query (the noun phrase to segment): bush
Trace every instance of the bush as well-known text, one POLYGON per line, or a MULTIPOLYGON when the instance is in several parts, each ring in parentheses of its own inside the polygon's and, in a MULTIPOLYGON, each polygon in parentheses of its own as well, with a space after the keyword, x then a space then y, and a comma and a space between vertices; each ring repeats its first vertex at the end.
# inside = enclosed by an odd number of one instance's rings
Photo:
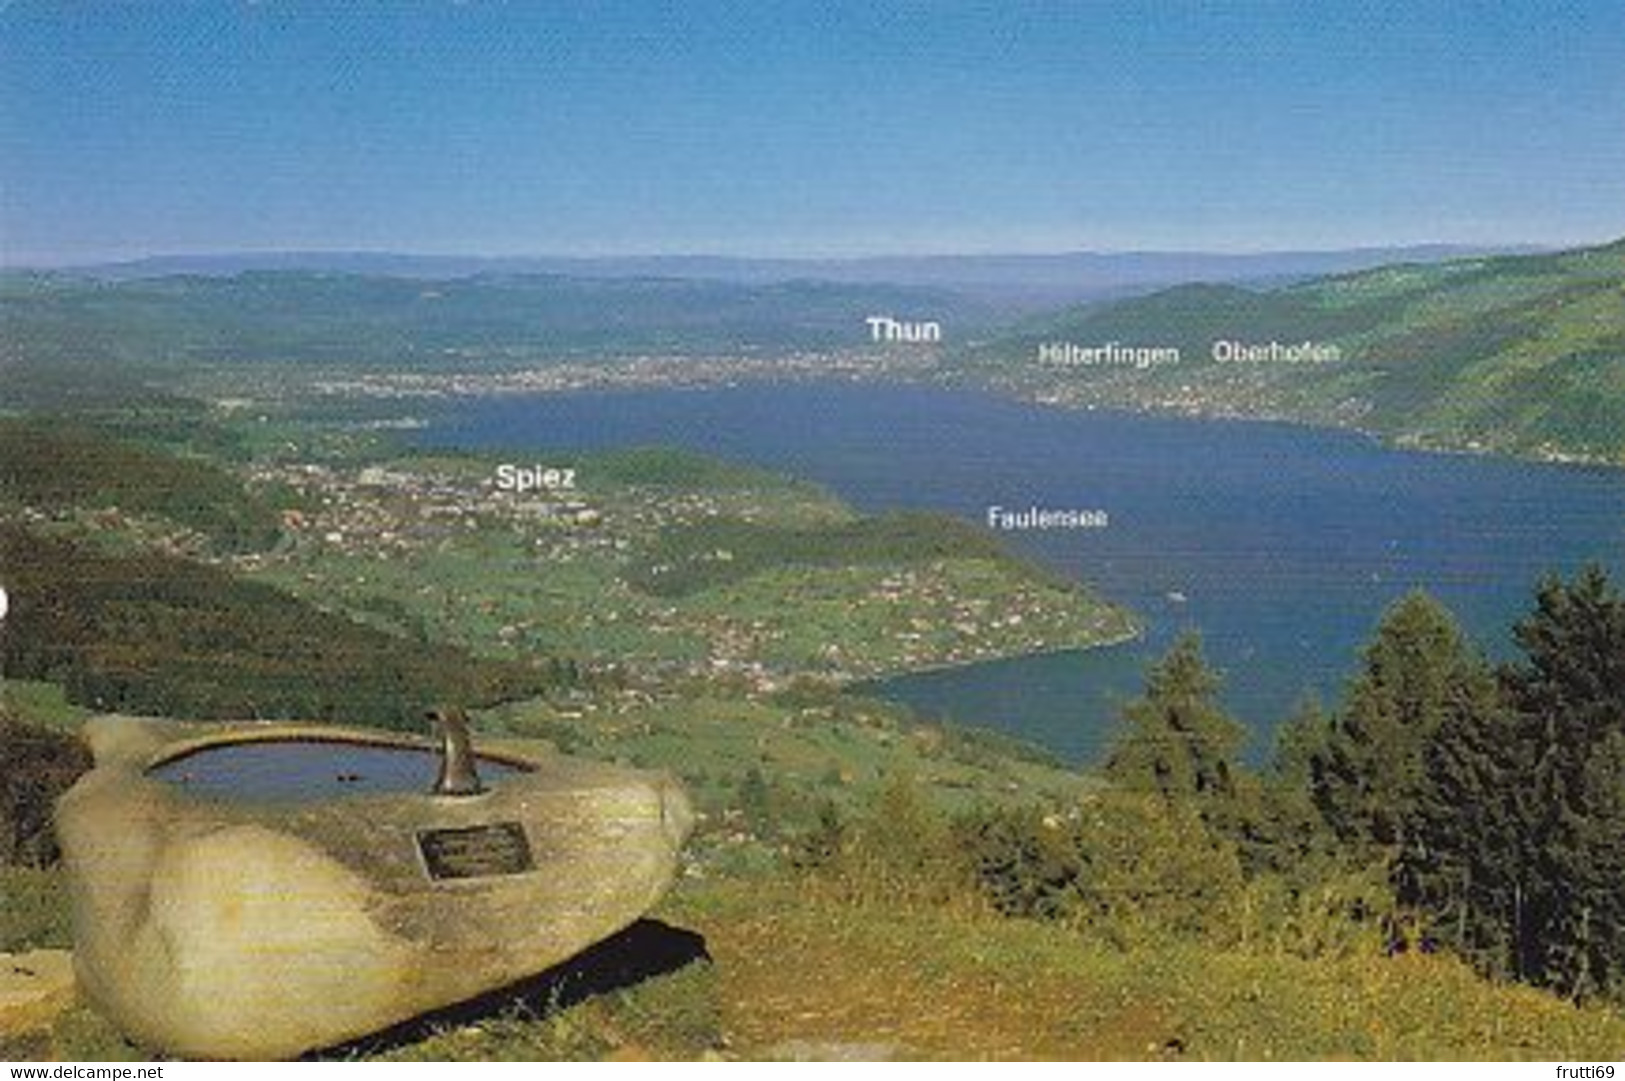
POLYGON ((791 846, 791 863, 813 874, 848 899, 893 904, 921 903, 934 904, 978 900, 971 865, 948 819, 926 799, 915 781, 907 775, 896 777, 873 798, 863 812, 849 822, 843 821, 832 803, 821 807, 815 827, 791 846))
POLYGON ((1060 817, 1043 813, 1034 807, 985 812, 967 816, 956 823, 956 836, 973 869, 978 885, 1001 915, 1024 918, 1059 919, 1074 910, 1085 871, 1083 856, 1075 830, 1064 828, 1060 817))
POLYGON ((22 723, 0 713, 0 865, 51 866, 60 856, 52 826, 55 800, 92 764, 88 748, 76 737, 22 723))
POLYGON ((1286 873, 1264 873, 1249 881, 1245 896, 1245 944, 1259 952, 1310 959, 1376 957, 1389 950, 1405 932, 1404 919, 1395 903, 1385 866, 1380 861, 1362 867, 1349 867, 1332 860, 1317 860, 1286 873))
POLYGON ((982 892, 997 910, 1008 915, 1054 919, 1124 947, 1170 937, 1232 943, 1245 939, 1246 905, 1243 875, 1234 846, 1214 835, 1194 810, 1150 796, 1116 792, 1093 798, 1067 815, 1028 810, 991 812, 961 820, 955 832, 982 892))

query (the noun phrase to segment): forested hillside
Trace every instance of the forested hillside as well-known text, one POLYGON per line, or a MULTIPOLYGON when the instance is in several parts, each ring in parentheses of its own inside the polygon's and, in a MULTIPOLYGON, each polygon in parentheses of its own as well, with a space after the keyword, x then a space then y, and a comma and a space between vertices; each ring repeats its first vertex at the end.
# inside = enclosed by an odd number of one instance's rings
POLYGON ((1361 427, 1402 443, 1625 463, 1625 240, 1601 247, 1551 254, 1465 259, 1428 266, 1402 265, 1325 278, 1269 291, 1197 283, 1126 302, 1081 307, 1034 319, 958 356, 956 369, 966 375, 1051 400, 1225 415, 1262 416, 1361 427), (1179 349, 1179 362, 1138 368, 1128 364, 1056 364, 1039 357, 1041 344, 1070 342, 1084 348, 1110 345, 1179 349), (1308 342, 1335 347, 1337 359, 1312 361, 1216 361, 1212 350, 1216 342, 1293 346, 1308 342))

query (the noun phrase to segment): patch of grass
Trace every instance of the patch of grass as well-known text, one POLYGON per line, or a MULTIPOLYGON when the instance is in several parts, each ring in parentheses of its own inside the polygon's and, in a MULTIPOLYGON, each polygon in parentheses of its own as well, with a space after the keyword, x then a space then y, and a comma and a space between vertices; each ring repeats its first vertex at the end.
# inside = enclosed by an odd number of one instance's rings
POLYGON ((127 1040, 110 1021, 88 1006, 82 1004, 71 1009, 58 1019, 51 1032, 52 1042, 56 1057, 66 1061, 117 1062, 152 1061, 153 1055, 127 1040))
POLYGON ((0 1061, 14 1062, 42 1062, 51 1060, 55 1056, 51 1036, 48 1031, 36 1030, 12 1035, 0 1035, 0 1061))
POLYGON ((633 1047, 647 1050, 652 1057, 669 1058, 694 1057, 719 1047, 723 1040, 720 1004, 717 997, 717 976, 714 965, 705 961, 696 961, 674 972, 652 978, 635 987, 613 993, 612 1008, 633 1047))
POLYGON ((14 953, 39 948, 72 948, 71 914, 64 877, 61 870, 14 866, 0 866, 0 952, 14 953))
POLYGON ((598 995, 566 1008, 548 1008, 538 1014, 519 1006, 492 1018, 445 1028, 425 1039, 373 1056, 384 1061, 595 1061, 610 1058, 633 1059, 694 1059, 718 1048, 722 1039, 714 969, 708 962, 696 961, 668 974, 650 978, 625 989, 598 995))
POLYGON ((603 1011, 597 1003, 585 1003, 571 1009, 537 1018, 518 1011, 487 1020, 444 1029, 421 1041, 374 1056, 375 1061, 422 1062, 481 1061, 597 1061, 603 1059, 615 1045, 605 1037, 603 1011))
POLYGON ((0 715, 8 714, 15 719, 37 727, 63 732, 75 731, 94 712, 68 701, 64 688, 60 684, 7 678, 0 685, 0 715))
POLYGON ((1445 956, 1367 954, 1309 960, 1262 951, 1228 950, 1169 941, 1122 951, 1057 925, 992 917, 963 909, 845 901, 782 877, 730 883, 690 884, 666 902, 668 916, 703 933, 717 963, 722 1024, 740 1057, 769 1057, 797 1041, 879 1046, 895 1057, 971 1059, 1078 1058, 1084 1059, 1407 1060, 1608 1060, 1625 1044, 1625 1016, 1613 1008, 1575 1005, 1537 990, 1486 982, 1463 963, 1445 956))

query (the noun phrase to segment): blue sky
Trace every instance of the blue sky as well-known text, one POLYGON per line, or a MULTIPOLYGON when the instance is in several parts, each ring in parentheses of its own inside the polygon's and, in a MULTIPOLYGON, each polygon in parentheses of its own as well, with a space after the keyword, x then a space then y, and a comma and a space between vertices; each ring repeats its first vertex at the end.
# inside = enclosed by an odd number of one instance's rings
POLYGON ((51 2, 0 2, 0 256, 9 262, 63 262, 170 252, 315 249, 501 254, 671 252, 814 254, 1160 249, 1263 250, 1439 241, 1579 243, 1625 235, 1625 4, 1618 3, 966 3, 881 4, 453 2, 51 2))

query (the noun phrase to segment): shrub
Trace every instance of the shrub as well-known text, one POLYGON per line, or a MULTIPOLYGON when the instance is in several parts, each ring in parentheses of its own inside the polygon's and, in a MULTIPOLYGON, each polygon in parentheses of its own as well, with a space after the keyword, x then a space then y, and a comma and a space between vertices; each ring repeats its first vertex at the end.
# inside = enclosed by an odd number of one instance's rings
POLYGON ((60 858, 52 827, 55 800, 92 764, 88 748, 76 737, 16 721, 8 715, 0 714, 0 864, 46 867, 60 858))
POLYGON ((997 910, 1008 915, 1057 920, 1123 947, 1168 937, 1236 943, 1246 937, 1244 881, 1235 847, 1213 833, 1194 809, 1142 794, 1115 792, 1092 798, 1068 815, 1030 810, 987 812, 960 820, 955 831, 981 891, 997 910))
POLYGON ((971 865, 947 817, 927 800, 912 777, 902 774, 892 779, 851 822, 843 822, 831 803, 819 810, 817 826, 791 846, 792 863, 813 872, 850 900, 937 904, 977 899, 971 865))

